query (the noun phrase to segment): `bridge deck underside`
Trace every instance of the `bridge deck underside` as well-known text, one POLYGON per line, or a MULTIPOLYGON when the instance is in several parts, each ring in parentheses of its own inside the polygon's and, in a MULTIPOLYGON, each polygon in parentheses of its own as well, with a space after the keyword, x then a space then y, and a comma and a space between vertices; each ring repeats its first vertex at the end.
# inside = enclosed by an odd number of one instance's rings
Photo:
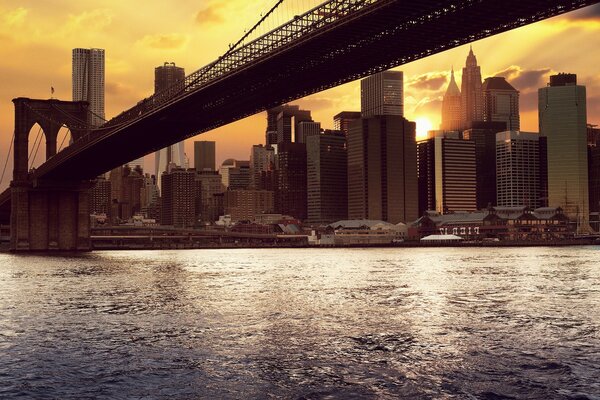
POLYGON ((474 1, 382 1, 358 14, 322 28, 319 32, 293 42, 288 46, 214 82, 138 120, 109 132, 96 132, 74 144, 40 167, 35 174, 35 179, 68 180, 89 179, 126 162, 184 139, 229 123, 277 105, 297 99, 313 93, 489 36, 591 4, 597 1, 497 0, 474 1))

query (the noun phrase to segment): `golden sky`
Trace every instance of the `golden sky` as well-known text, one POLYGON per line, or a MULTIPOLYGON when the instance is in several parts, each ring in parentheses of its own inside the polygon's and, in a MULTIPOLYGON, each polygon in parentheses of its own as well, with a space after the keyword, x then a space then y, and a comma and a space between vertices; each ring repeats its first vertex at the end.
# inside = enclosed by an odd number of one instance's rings
MULTIPOLYGON (((51 85, 55 88, 55 98, 71 100, 71 49, 77 47, 106 49, 106 112, 108 119, 153 93, 154 68, 167 61, 176 63, 190 73, 218 57, 250 27, 255 23, 260 13, 266 11, 275 1, 222 0, 218 1, 197 0, 128 2, 117 0, 76 1, 72 0, 0 0, 0 168, 1 172, 13 132, 14 109, 11 100, 16 97, 49 98, 51 85)), ((587 86, 589 123, 600 123, 600 7, 594 6, 473 43, 473 47, 484 77, 501 74, 521 92, 521 130, 537 131, 537 88, 545 85, 550 74, 557 72, 577 73, 579 83, 587 86)), ((441 99, 449 78, 450 68, 454 66, 458 83, 468 50, 467 45, 398 67, 405 72, 405 116, 410 120, 429 121, 435 129, 440 123, 441 99)), ((264 142, 265 114, 261 113, 200 136, 196 140, 215 140, 217 144, 217 163, 228 158, 248 159, 251 145, 264 142)), ((313 118, 327 128, 332 127, 332 117, 340 111, 360 109, 359 82, 353 82, 294 102, 313 111, 313 118)), ((0 188, 4 189, 11 177, 12 159, 0 188)), ((152 156, 147 156, 145 162, 148 172, 153 171, 152 156)), ((192 155, 192 138, 186 142, 186 154, 192 155)), ((35 134, 33 130, 29 140, 33 142, 35 134)))

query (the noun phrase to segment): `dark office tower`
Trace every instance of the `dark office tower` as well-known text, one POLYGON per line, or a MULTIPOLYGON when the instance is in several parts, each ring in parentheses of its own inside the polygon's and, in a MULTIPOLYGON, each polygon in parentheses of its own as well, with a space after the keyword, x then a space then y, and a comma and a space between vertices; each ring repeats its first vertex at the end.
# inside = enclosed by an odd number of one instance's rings
MULTIPOLYGON (((154 173, 157 178, 158 187, 162 188, 161 180, 163 171, 164 173, 170 164, 174 164, 181 168, 185 167, 184 141, 180 142, 155 152, 155 168, 154 173)), ((178 67, 173 63, 165 62, 164 65, 155 68, 155 93, 163 91, 177 83, 185 79, 185 73, 184 68, 178 67)))
POLYGON ((541 207, 540 196, 540 155, 539 134, 516 131, 499 132, 496 137, 497 187, 497 205, 503 207, 525 206, 535 208, 541 207))
POLYGON ((463 69, 461 88, 461 113, 464 127, 470 126, 473 121, 483 121, 483 97, 481 72, 480 68, 477 64, 477 60, 471 48, 466 61, 466 65, 463 69))
POLYGON ((144 180, 143 171, 139 167, 132 169, 127 165, 111 170, 109 179, 111 186, 111 200, 113 204, 111 206, 111 218, 114 220, 119 219, 124 221, 128 220, 141 211, 141 195, 144 184, 144 180))
POLYGON ((165 62, 163 66, 155 67, 155 93, 157 93, 165 90, 176 83, 185 80, 185 70, 181 67, 177 67, 175 63, 171 62, 165 62))
POLYGON ((275 155, 274 150, 271 146, 253 145, 251 150, 250 159, 250 188, 257 190, 274 190, 274 169, 275 155))
POLYGON ((550 77, 550 85, 538 90, 539 98, 539 116, 540 134, 547 137, 548 159, 548 189, 549 207, 561 206, 571 220, 576 221, 580 231, 589 231, 589 204, 587 142, 586 87, 577 84, 576 74, 561 74, 550 77))
POLYGON ((101 176, 97 178, 96 182, 90 191, 90 212, 97 214, 105 214, 110 218, 111 204, 111 185, 110 181, 106 180, 104 176, 101 176))
POLYGON ((278 145, 278 149, 275 158, 277 184, 275 194, 275 207, 278 212, 283 214, 290 215, 300 220, 305 220, 307 217, 307 162, 306 145, 302 143, 283 142, 278 145))
POLYGON ((587 127, 587 136, 588 146, 600 146, 600 128, 597 127, 597 125, 588 124, 587 127))
POLYGON ((540 207, 548 207, 548 158, 547 141, 547 137, 540 135, 539 142, 540 171, 540 196, 539 194, 540 207))
POLYGON ((387 221, 393 223, 415 221, 418 216, 418 203, 416 137, 415 123, 398 116, 389 115, 361 119, 350 123, 350 131, 347 139, 348 159, 348 219, 373 219, 387 221))
POLYGON ((299 124, 302 122, 312 122, 311 112, 306 110, 300 110, 298 106, 284 106, 277 116, 277 144, 292 142, 292 139, 297 142, 297 135, 299 124))
POLYGON ((506 123, 502 122, 473 122, 463 133, 463 138, 467 140, 471 140, 475 142, 476 162, 476 176, 477 182, 476 186, 477 200, 477 209, 484 209, 491 205, 496 205, 497 198, 496 185, 496 133, 506 131, 506 123))
POLYGON ((454 75, 454 71, 452 68, 450 82, 443 98, 442 107, 442 121, 440 129, 446 131, 460 131, 464 129, 461 111, 461 93, 456 83, 454 75))
POLYGON ((588 164, 589 196, 590 212, 596 213, 600 212, 600 129, 593 125, 588 125, 588 164))
POLYGON ((307 151, 307 175, 308 221, 312 223, 330 223, 340 220, 347 219, 347 161, 346 138, 342 131, 326 131, 326 133, 308 137, 306 141, 307 151))
POLYGON ((300 143, 306 143, 306 140, 309 136, 318 135, 321 133, 321 125, 319 122, 307 121, 302 121, 298 123, 296 132, 295 137, 295 142, 300 143))
POLYGON ((507 130, 512 131, 516 131, 520 130, 519 104, 519 92, 513 86, 508 83, 504 77, 491 77, 485 79, 482 86, 484 103, 484 113, 483 120, 487 122, 502 122, 506 123, 507 130))
POLYGON ((277 144, 277 117, 281 111, 285 106, 279 106, 271 109, 267 110, 267 126, 265 134, 265 146, 272 146, 277 144))
POLYGON ((404 116, 403 97, 403 71, 384 71, 386 72, 377 73, 361 80, 361 114, 363 118, 367 118, 375 116, 391 115, 404 116))
POLYGON ((90 49, 76 48, 72 50, 72 101, 87 101, 89 104, 89 108, 92 113, 90 117, 90 124, 95 127, 102 125, 105 121, 105 50, 94 48, 90 49))
POLYGON ((194 170, 187 170, 179 168, 175 168, 170 171, 163 173, 161 190, 162 200, 161 225, 166 225, 181 228, 192 228, 195 224, 195 193, 196 195, 195 178, 196 174, 194 170))
MULTIPOLYGON (((475 151, 475 141, 460 139, 457 133, 440 136, 434 138, 435 166, 435 184, 436 206, 437 211, 444 214, 459 211, 473 211, 477 210, 476 199, 476 174, 475 151)), ((491 181, 489 185, 495 185, 491 181)))
POLYGON ((421 216, 427 211, 436 209, 435 188, 435 150, 434 141, 430 139, 417 142, 417 172, 418 182, 419 216, 421 216))
POLYGON ((215 171, 216 166, 215 157, 215 141, 194 141, 194 167, 196 171, 215 171))
POLYGON ((350 122, 361 118, 361 113, 352 111, 343 111, 334 116, 334 129, 343 132, 346 137, 348 135, 349 127, 350 122))
POLYGON ((196 217, 197 221, 212 222, 216 221, 223 211, 219 200, 224 190, 219 172, 214 171, 205 170, 196 172, 195 183, 196 192, 195 195, 195 209, 196 217))

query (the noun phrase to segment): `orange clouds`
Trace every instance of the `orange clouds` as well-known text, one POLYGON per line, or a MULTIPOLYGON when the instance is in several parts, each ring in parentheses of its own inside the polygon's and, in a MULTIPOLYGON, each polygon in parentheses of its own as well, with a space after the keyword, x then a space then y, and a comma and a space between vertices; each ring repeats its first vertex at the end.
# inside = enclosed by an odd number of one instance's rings
POLYGON ((143 45, 154 49, 165 50, 183 49, 189 41, 189 37, 185 35, 176 33, 172 33, 170 34, 163 34, 147 35, 142 38, 139 42, 143 45))
MULTIPOLYGON (((106 49, 106 103, 107 117, 112 117, 152 93, 155 67, 166 61, 174 61, 189 73, 216 59, 249 28, 275 3, 270 0, 206 0, 198 2, 145 2, 141 12, 139 3, 114 0, 104 0, 100 2, 23 0, 19 1, 0 0, 0 96, 0 161, 5 157, 13 130, 13 97, 48 98, 50 85, 56 88, 55 96, 64 100, 71 99, 71 49, 75 47, 98 47, 106 49)), ((578 73, 579 82, 587 86, 589 122, 600 123, 600 75, 597 68, 600 43, 600 7, 592 7, 479 41, 473 44, 484 77, 502 74, 521 92, 523 130, 537 130, 537 88, 543 86, 553 71, 578 73)), ((412 120, 427 118, 436 129, 440 120, 441 99, 448 83, 450 68, 454 65, 458 84, 469 46, 463 46, 396 68, 405 72, 405 116, 412 120)), ((265 116, 260 114, 202 135, 199 140, 217 140, 217 159, 248 157, 251 145, 264 142, 265 116)), ((343 110, 360 110, 360 84, 352 82, 293 102, 311 110, 315 120, 321 122, 323 127, 332 128, 332 116, 343 110)), ((188 155, 192 154, 192 140, 188 140, 186 147, 188 155)), ((271 28, 284 21, 273 17, 271 28)), ((301 10, 291 10, 290 17, 301 10)))

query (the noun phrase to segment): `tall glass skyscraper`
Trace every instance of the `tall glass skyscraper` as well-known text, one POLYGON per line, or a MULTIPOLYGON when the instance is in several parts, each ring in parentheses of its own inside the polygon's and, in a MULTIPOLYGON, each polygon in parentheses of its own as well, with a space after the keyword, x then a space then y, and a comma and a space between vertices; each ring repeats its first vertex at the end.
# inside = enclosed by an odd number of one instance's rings
MULTIPOLYGON (((158 186, 162 188, 161 176, 163 172, 167 171, 169 164, 174 164, 179 167, 186 168, 186 163, 184 149, 184 141, 180 142, 155 152, 155 174, 158 181, 158 186)), ((184 68, 178 67, 173 63, 165 62, 164 65, 155 68, 155 93, 161 92, 176 83, 185 79, 185 73, 184 68)))
POLYGON ((404 111, 403 102, 404 98, 403 93, 403 71, 385 71, 370 76, 361 80, 361 113, 363 118, 367 118, 375 116, 391 116, 389 115, 404 116, 404 111))
POLYGON ((577 220, 579 227, 583 230, 589 230, 589 208, 588 185, 587 142, 586 87, 578 84, 576 74, 559 74, 550 77, 550 82, 548 86, 538 90, 538 103, 540 135, 547 136, 548 181, 548 200, 551 207, 560 206, 572 220, 577 220))
POLYGON ((72 97, 73 101, 87 101, 89 104, 89 108, 92 113, 89 123, 93 126, 99 126, 103 124, 105 120, 105 50, 93 48, 92 49, 76 48, 72 50, 72 97))

